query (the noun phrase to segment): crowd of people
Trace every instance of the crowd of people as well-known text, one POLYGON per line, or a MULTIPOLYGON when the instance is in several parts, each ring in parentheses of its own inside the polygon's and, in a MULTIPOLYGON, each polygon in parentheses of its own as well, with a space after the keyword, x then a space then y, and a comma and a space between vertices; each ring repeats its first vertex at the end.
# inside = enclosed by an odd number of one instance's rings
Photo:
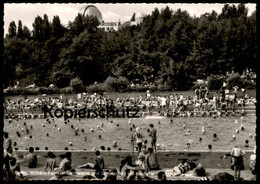
MULTIPOLYGON (((256 103, 256 99, 252 97, 242 88, 242 96, 238 97, 237 94, 238 87, 234 87, 232 91, 228 90, 223 90, 219 92, 215 92, 210 99, 208 89, 199 88, 194 91, 194 95, 186 97, 182 94, 156 95, 152 95, 148 90, 146 94, 135 97, 110 99, 103 94, 79 94, 77 98, 72 98, 68 99, 63 95, 56 97, 37 97, 32 100, 19 98, 16 102, 9 99, 5 99, 4 104, 4 109, 5 113, 9 119, 10 124, 14 118, 20 118, 11 116, 15 114, 27 114, 26 118, 33 118, 37 117, 37 112, 41 114, 44 107, 65 108, 73 108, 77 109, 86 108, 88 109, 103 108, 108 106, 117 109, 128 107, 133 108, 137 108, 142 112, 147 112, 151 114, 156 111, 165 116, 174 116, 181 114, 184 116, 197 116, 191 111, 200 111, 205 116, 211 116, 210 111, 218 111, 220 116, 223 110, 227 112, 227 108, 235 111, 237 105, 242 107, 249 103, 256 103)), ((87 163, 80 165, 76 168, 72 167, 71 151, 61 155, 57 158, 52 152, 48 153, 44 171, 50 171, 56 173, 50 180, 61 180, 65 175, 72 174, 76 174, 78 170, 87 168, 95 170, 95 175, 85 175, 82 179, 91 180, 101 179, 104 180, 154 180, 151 176, 151 171, 162 169, 156 154, 159 147, 156 143, 157 141, 157 131, 152 123, 147 130, 150 140, 150 146, 148 146, 148 140, 144 140, 144 136, 139 127, 131 127, 136 129, 132 132, 131 141, 131 152, 137 151, 138 155, 137 158, 129 156, 122 160, 119 169, 106 170, 105 160, 98 149, 95 153, 96 155, 95 163, 87 163)), ((13 148, 16 142, 13 143, 7 132, 4 132, 4 180, 13 180, 18 177, 24 178, 20 168, 21 159, 16 157, 13 153, 13 148)), ((173 176, 180 176, 189 171, 193 172, 195 176, 205 176, 205 169, 201 163, 196 163, 185 160, 173 168, 172 172, 173 176)), ((240 172, 243 168, 243 156, 246 154, 239 148, 235 147, 231 152, 232 162, 232 168, 235 173, 235 179, 239 180, 240 176, 240 172)), ((34 151, 34 147, 30 147, 27 154, 22 158, 27 164, 28 168, 37 168, 37 156, 34 151)), ((255 166, 256 155, 255 152, 250 158, 250 167, 253 175, 256 175, 255 166)), ((167 179, 166 175, 163 170, 158 173, 158 180, 162 181, 167 179)), ((33 129, 32 126, 28 128, 25 123, 25 130, 27 133, 33 129)), ((213 134, 212 141, 215 142, 218 140, 217 134, 213 134)), ((191 135, 190 129, 183 128, 187 130, 184 136, 191 135)), ((208 145, 208 149, 212 150, 212 145, 208 145)), ((240 115, 245 115, 243 109, 240 115)), ((249 145, 246 139, 245 147, 249 145)), ((205 130, 202 126, 202 135, 205 130)), ((16 136, 21 137, 18 131, 16 136)), ((116 147, 116 140, 113 145, 116 147)), ((129 124, 131 124, 131 119, 129 119, 129 124)), ((242 132, 245 127, 241 127, 242 132)), ((51 122, 48 118, 47 122, 51 122)), ((172 123, 172 119, 168 122, 172 123)))
POLYGON ((212 111, 217 111, 219 115, 224 115, 229 109, 235 112, 237 106, 242 107, 241 114, 245 113, 243 107, 248 103, 256 103, 256 98, 251 96, 243 89, 241 89, 242 95, 237 96, 238 88, 236 85, 232 90, 226 90, 224 89, 209 96, 209 92, 207 89, 199 88, 195 89, 193 96, 185 96, 182 94, 156 95, 152 95, 149 91, 145 94, 134 97, 129 97, 112 99, 108 98, 106 94, 85 94, 87 93, 78 94, 78 98, 67 98, 63 95, 56 97, 39 97, 29 100, 26 96, 24 99, 20 97, 15 101, 9 99, 5 99, 4 104, 4 108, 5 114, 10 116, 13 114, 28 114, 28 117, 37 117, 37 113, 42 115, 44 108, 53 109, 61 108, 80 109, 84 108, 89 109, 99 109, 108 107, 114 109, 123 109, 125 108, 138 109, 141 117, 145 113, 150 113, 157 112, 161 115, 166 116, 175 116, 179 115, 188 116, 196 116, 196 113, 192 113, 193 111, 197 111, 201 112, 201 116, 210 116, 212 111))
MULTIPOLYGON (((56 155, 50 151, 47 155, 46 166, 44 170, 46 172, 54 172, 55 176, 51 177, 50 180, 60 180, 64 176, 71 175, 69 174, 76 175, 78 170, 87 169, 93 169, 94 174, 84 175, 82 179, 91 180, 101 179, 104 180, 154 180, 150 176, 152 170, 160 170, 159 161, 158 163, 157 155, 151 147, 147 150, 143 148, 139 151, 138 156, 136 160, 130 155, 122 160, 118 169, 105 169, 105 160, 98 149, 95 153, 96 156, 95 163, 88 163, 81 165, 77 166, 77 168, 72 168, 72 156, 71 152, 67 152, 58 156, 60 157, 56 159, 56 155)), ((37 168, 37 156, 34 152, 34 148, 30 146, 29 151, 26 155, 22 156, 22 160, 17 158, 13 154, 12 141, 8 137, 8 133, 5 134, 6 139, 5 142, 7 147, 4 151, 4 180, 15 180, 16 177, 24 178, 21 171, 20 166, 21 162, 25 161, 28 168, 37 168)), ((158 174, 158 179, 162 181, 167 179, 166 178, 165 172, 161 171, 158 174)), ((195 174, 198 173, 194 170, 195 174)))
MULTIPOLYGON (((121 162, 118 168, 108 169, 105 168, 105 160, 98 149, 95 153, 96 154, 95 163, 88 163, 80 165, 75 168, 72 165, 72 152, 67 152, 62 154, 57 158, 55 154, 50 151, 47 153, 46 166, 43 172, 54 173, 54 175, 48 180, 62 180, 63 176, 75 175, 85 169, 89 169, 94 171, 86 174, 80 179, 85 180, 107 180, 111 181, 116 180, 139 180, 152 181, 156 178, 151 176, 151 171, 157 171, 157 180, 162 181, 168 180, 165 171, 160 167, 157 155, 152 148, 148 148, 148 151, 142 150, 138 155, 136 159, 132 156, 126 156, 121 162)), ((4 152, 3 158, 4 158, 3 168, 4 180, 16 180, 17 178, 24 179, 20 166, 21 160, 18 159, 13 153, 12 147, 8 147, 4 152)), ((196 163, 187 159, 183 159, 183 161, 176 166, 174 166, 171 173, 171 177, 184 176, 188 173, 195 177, 199 177, 202 180, 211 180, 207 176, 205 167, 200 163, 196 163)), ((231 156, 232 162, 231 167, 235 173, 233 180, 241 180, 240 171, 243 170, 243 157, 246 153, 238 147, 234 147, 231 152, 231 156)), ((37 156, 34 152, 34 149, 31 147, 28 154, 24 156, 28 168, 37 168, 37 156)), ((250 157, 250 169, 255 181, 256 171, 256 149, 250 157)), ((212 176, 212 180, 217 177, 217 176, 212 176)))

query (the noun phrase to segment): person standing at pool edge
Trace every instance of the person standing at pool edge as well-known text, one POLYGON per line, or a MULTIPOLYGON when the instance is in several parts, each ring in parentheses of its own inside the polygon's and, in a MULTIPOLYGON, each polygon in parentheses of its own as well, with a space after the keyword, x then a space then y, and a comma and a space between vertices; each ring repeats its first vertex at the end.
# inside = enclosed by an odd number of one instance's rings
POLYGON ((240 178, 240 170, 242 169, 243 165, 243 157, 245 154, 246 153, 237 146, 236 146, 232 149, 231 153, 232 159, 232 163, 234 167, 234 172, 235 180, 239 180, 240 178))
POLYGON ((157 137, 156 133, 157 135, 157 130, 155 129, 153 124, 150 124, 151 129, 150 132, 149 137, 150 135, 152 140, 151 141, 151 146, 153 149, 155 153, 156 151, 156 145, 157 137))
POLYGON ((135 134, 137 146, 138 152, 139 154, 141 151, 143 141, 143 137, 140 131, 139 127, 136 128, 136 133, 135 134))
POLYGON ((135 144, 135 140, 136 142, 135 138, 135 134, 133 134, 135 133, 131 134, 131 152, 134 152, 135 144))

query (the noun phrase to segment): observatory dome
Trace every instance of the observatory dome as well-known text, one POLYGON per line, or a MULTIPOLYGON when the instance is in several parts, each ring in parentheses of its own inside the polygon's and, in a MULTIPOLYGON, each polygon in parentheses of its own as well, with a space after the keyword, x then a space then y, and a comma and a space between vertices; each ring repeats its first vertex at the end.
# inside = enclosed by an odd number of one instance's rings
POLYGON ((79 11, 79 13, 83 15, 84 16, 93 16, 97 17, 100 23, 103 23, 102 15, 100 11, 93 5, 89 5, 82 7, 79 11))

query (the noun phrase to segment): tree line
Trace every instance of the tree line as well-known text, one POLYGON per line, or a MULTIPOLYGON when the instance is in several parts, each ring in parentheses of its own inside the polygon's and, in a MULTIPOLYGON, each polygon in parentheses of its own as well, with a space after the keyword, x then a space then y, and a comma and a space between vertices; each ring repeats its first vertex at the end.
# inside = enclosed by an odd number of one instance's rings
POLYGON ((150 15, 145 15, 142 22, 135 26, 122 27, 119 31, 110 31, 106 32, 98 28, 99 22, 96 17, 83 17, 80 13, 65 27, 61 22, 59 16, 54 16, 51 21, 46 14, 42 17, 37 16, 33 23, 33 31, 29 30, 27 26, 23 26, 22 21, 18 20, 18 28, 13 20, 10 24, 4 39, 4 87, 13 86, 18 80, 20 86, 27 86, 34 83, 38 86, 47 87, 51 84, 58 88, 64 88, 70 86, 74 82, 79 83, 84 86, 100 84, 107 80, 116 80, 125 84, 152 86, 160 90, 189 90, 197 79, 205 79, 212 75, 223 75, 228 71, 234 71, 240 74, 247 68, 256 71, 256 10, 250 16, 244 4, 234 5, 225 4, 220 15, 214 11, 195 17, 190 16, 188 12, 180 9, 173 11, 167 6, 159 11, 156 7, 150 15))

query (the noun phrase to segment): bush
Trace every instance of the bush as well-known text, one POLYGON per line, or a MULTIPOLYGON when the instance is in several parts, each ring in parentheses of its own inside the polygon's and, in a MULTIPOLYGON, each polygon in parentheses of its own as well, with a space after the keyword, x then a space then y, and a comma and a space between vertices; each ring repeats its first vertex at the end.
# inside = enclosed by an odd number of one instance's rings
POLYGON ((210 90, 217 90, 221 89, 222 85, 223 85, 224 79, 223 80, 222 76, 218 75, 212 75, 207 78, 208 84, 209 91, 210 90))
POLYGON ((39 87, 38 89, 38 93, 41 94, 48 94, 49 92, 47 87, 39 87))
POLYGON ((159 84, 158 87, 158 91, 170 91, 172 88, 172 86, 166 83, 162 84, 159 84))
POLYGON ((106 91, 103 83, 99 84, 100 83, 96 83, 94 84, 93 84, 87 87, 86 89, 88 93, 94 93, 94 92, 98 93, 102 93, 106 91))
POLYGON ((80 78, 76 77, 76 78, 71 79, 70 83, 70 87, 71 87, 74 93, 77 93, 82 92, 86 89, 85 88, 83 84, 83 82, 80 78))
POLYGON ((230 89, 235 86, 238 86, 239 88, 244 87, 245 82, 244 81, 238 73, 232 73, 228 76, 227 81, 227 87, 230 89))
POLYGON ((62 88, 60 89, 60 93, 63 94, 72 94, 73 92, 73 91, 72 87, 68 86, 69 87, 62 88))
POLYGON ((16 88, 12 88, 6 91, 5 94, 10 95, 34 95, 39 94, 37 93, 39 92, 34 89, 27 89, 22 87, 18 87, 16 88))
POLYGON ((154 85, 152 86, 150 86, 148 87, 150 92, 154 92, 158 90, 158 88, 154 85))
POLYGON ((45 87, 38 87, 29 91, 34 91, 35 94, 59 94, 60 93, 60 89, 56 87, 51 88, 45 87))
POLYGON ((160 79, 156 80, 157 90, 160 91, 164 91, 164 80, 162 78, 158 78, 160 79))
POLYGON ((149 89, 150 91, 150 88, 147 88, 149 87, 142 84, 136 84, 133 86, 131 86, 127 89, 130 89, 127 91, 136 92, 145 92, 149 89))
POLYGON ((115 78, 113 77, 109 77, 105 80, 104 84, 105 88, 109 91, 118 92, 124 92, 128 91, 128 88, 130 84, 128 80, 124 77, 115 78))
POLYGON ((25 87, 30 85, 35 82, 35 77, 32 75, 31 75, 27 76, 27 77, 20 80, 19 81, 19 87, 24 88, 22 87, 26 88, 25 87))
POLYGON ((52 87, 54 88, 46 88, 48 89, 47 94, 60 94, 60 89, 56 87, 52 87))

